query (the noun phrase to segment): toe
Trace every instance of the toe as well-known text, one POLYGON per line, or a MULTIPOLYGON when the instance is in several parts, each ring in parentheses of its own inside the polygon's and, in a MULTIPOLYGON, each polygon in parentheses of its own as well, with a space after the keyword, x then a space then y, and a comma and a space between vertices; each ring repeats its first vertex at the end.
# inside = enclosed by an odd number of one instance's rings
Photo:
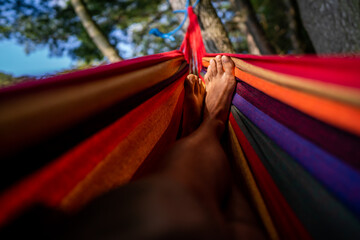
POLYGON ((193 93, 194 91, 195 79, 193 74, 190 74, 190 76, 189 74, 185 80, 184 86, 187 93, 193 93))
POLYGON ((222 56, 221 61, 222 59, 222 64, 225 70, 225 74, 226 73, 233 75, 234 75, 235 65, 231 58, 227 56, 222 56))
POLYGON ((204 91, 205 93, 205 89, 201 78, 199 77, 198 81, 199 79, 199 93, 202 94, 203 94, 204 91))
POLYGON ((208 81, 210 81, 210 78, 217 75, 217 71, 216 62, 214 59, 211 59, 210 62, 209 67, 208 67, 206 75, 208 75, 209 79, 208 77, 208 81))
POLYGON ((222 59, 221 55, 217 55, 215 58, 216 64, 217 74, 223 74, 224 70, 223 69, 222 59))
POLYGON ((198 77, 199 76, 193 75, 194 87, 194 93, 198 94, 200 89, 198 77))

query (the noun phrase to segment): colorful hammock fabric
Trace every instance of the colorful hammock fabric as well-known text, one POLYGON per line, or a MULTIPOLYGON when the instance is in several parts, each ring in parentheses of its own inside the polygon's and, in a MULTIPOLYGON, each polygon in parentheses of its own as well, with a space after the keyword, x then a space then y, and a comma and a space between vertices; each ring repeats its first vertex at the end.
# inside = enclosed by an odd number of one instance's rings
MULTIPOLYGON (((194 72, 205 72, 210 60, 218 54, 206 54, 196 16, 189 6, 188 11, 190 22, 181 50, 147 56, 40 80, 30 81, 0 89, 0 229, 10 223, 28 209, 39 204, 67 212, 78 210, 95 198, 136 178, 156 165, 158 159, 179 137, 184 91, 183 83, 190 69, 194 72)), ((237 86, 233 98, 227 133, 234 162, 234 174, 238 174, 247 187, 249 195, 271 239, 360 239, 360 57, 272 56, 256 56, 240 54, 221 54, 231 56, 236 65, 237 86)))
MULTIPOLYGON (((41 204, 65 211, 72 211, 80 208, 94 198, 128 182, 146 165, 154 164, 164 151, 177 140, 180 125, 184 90, 183 83, 189 69, 181 51, 171 52, 143 57, 41 80, 26 82, 0 90, 0 134, 2 166, 1 170, 0 225, 4 226, 34 204, 41 204)), ((236 65, 237 86, 229 119, 229 137, 236 167, 235 172, 240 175, 248 187, 249 193, 271 239, 360 239, 360 80, 360 59, 356 57, 273 56, 265 57, 226 54, 232 57, 236 65)), ((203 60, 204 72, 214 54, 208 54, 203 60)))

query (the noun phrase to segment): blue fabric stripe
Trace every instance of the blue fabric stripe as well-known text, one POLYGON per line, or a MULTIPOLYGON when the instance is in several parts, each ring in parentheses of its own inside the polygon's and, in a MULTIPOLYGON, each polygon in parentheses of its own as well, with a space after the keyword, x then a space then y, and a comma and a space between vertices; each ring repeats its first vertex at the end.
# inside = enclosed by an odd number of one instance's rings
POLYGON ((263 132, 278 145, 292 157, 296 160, 337 197, 347 206, 356 213, 357 216, 360 216, 360 173, 345 164, 335 157, 329 154, 310 142, 303 138, 262 112, 252 105, 239 95, 235 94, 233 101, 233 103, 243 114, 263 132))
POLYGON ((353 213, 337 198, 332 194, 317 180, 295 160, 289 156, 286 152, 277 145, 247 118, 233 105, 231 111, 237 123, 272 178, 294 212, 306 229, 314 239, 326 239, 330 240, 345 239, 360 239, 360 222, 353 213))

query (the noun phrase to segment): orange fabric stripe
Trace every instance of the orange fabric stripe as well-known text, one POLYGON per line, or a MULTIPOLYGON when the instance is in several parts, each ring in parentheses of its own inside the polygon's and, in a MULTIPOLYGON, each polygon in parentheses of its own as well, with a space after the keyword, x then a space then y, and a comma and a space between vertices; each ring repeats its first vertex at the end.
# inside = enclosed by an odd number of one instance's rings
MULTIPOLYGON (((360 109, 352 106, 347 105, 334 101, 317 97, 306 93, 304 93, 290 89, 274 84, 235 68, 235 76, 248 84, 272 97, 281 101, 320 120, 337 127, 355 134, 360 135, 360 109)), ((209 62, 203 62, 204 66, 208 66, 209 62)))
MULTIPOLYGON (((260 78, 267 81, 290 88, 327 98, 334 100, 339 101, 356 106, 360 107, 360 91, 357 89, 345 86, 341 86, 336 84, 328 83, 317 81, 310 79, 305 78, 276 72, 253 65, 246 62, 240 59, 232 57, 233 62, 234 61, 237 68, 249 74, 260 78)), ((207 57, 202 59, 209 62, 211 57, 207 57)))
MULTIPOLYGON (((180 95, 183 90, 183 78, 177 81, 175 90, 168 99, 167 99, 135 128, 125 139, 120 142, 118 146, 83 179, 61 202, 60 207, 68 212, 79 208, 95 197, 115 187, 119 186, 128 182, 159 140, 170 123, 180 95)), ((162 91, 169 91, 168 88, 162 91)))
POLYGON ((357 108, 339 103, 334 101, 324 99, 279 86, 265 81, 242 71, 236 68, 235 75, 240 79, 252 86, 274 98, 279 100, 318 119, 335 126, 355 134, 360 135, 360 110, 357 108))
POLYGON ((180 130, 180 125, 182 117, 183 104, 184 98, 184 89, 182 94, 181 94, 175 110, 171 121, 166 130, 154 147, 151 152, 143 162, 132 177, 131 181, 135 181, 147 175, 158 171, 162 166, 163 160, 163 156, 168 150, 176 141, 180 130))

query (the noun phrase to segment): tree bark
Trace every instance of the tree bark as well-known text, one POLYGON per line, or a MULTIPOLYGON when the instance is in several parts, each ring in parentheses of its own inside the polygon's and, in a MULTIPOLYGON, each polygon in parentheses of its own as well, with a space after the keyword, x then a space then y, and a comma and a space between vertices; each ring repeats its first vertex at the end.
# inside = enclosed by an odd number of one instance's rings
POLYGON ((257 46, 255 41, 252 35, 248 32, 247 31, 246 36, 247 44, 249 53, 255 55, 261 55, 261 53, 259 47, 257 46))
POLYGON ((300 14, 305 28, 307 31, 317 53, 351 53, 360 52, 360 7, 359 0, 310 0, 298 0, 297 2, 300 10, 300 14))
MULTIPOLYGON (((210 0, 201 0, 198 6, 194 10, 198 17, 199 22, 205 47, 208 53, 221 53, 219 52, 228 53, 234 53, 233 47, 225 29, 212 4, 210 0)), ((185 1, 173 0, 169 0, 171 6, 173 10, 185 9, 185 1)), ((182 15, 178 18, 182 20, 182 15)))
POLYGON ((290 40, 292 44, 293 50, 294 48, 293 53, 298 54, 302 53, 304 52, 302 48, 301 49, 301 44, 299 31, 299 27, 296 19, 296 13, 294 5, 294 1, 290 0, 283 0, 283 2, 287 9, 286 14, 289 27, 289 30, 290 40))
POLYGON ((71 0, 71 3, 77 15, 80 19, 83 26, 90 37, 94 43, 104 56, 111 62, 115 62, 123 60, 118 53, 118 52, 115 47, 111 45, 108 39, 102 32, 99 27, 96 23, 92 18, 83 0, 71 0))
MULTIPOLYGON (((236 10, 234 11, 235 15, 231 21, 231 31, 238 31, 246 38, 248 50, 249 53, 255 55, 261 55, 261 54, 260 50, 255 41, 253 37, 249 32, 246 23, 246 14, 242 11, 236 10)), ((233 0, 232 1, 233 6, 235 6, 233 0)))
POLYGON ((231 0, 232 5, 233 5, 236 10, 237 14, 244 15, 246 26, 248 32, 251 36, 256 45, 256 48, 258 48, 261 54, 273 54, 276 52, 275 51, 267 39, 264 31, 257 18, 256 19, 256 14, 249 0, 231 0))

